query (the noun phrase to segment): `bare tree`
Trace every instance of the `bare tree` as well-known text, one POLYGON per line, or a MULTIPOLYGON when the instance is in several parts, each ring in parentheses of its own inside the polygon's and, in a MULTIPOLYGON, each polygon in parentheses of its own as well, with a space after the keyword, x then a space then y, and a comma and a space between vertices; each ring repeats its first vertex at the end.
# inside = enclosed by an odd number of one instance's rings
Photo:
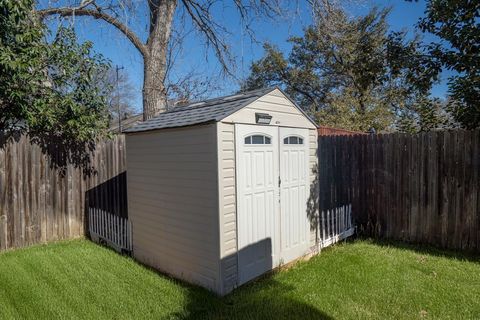
POLYGON ((116 70, 112 68, 113 69, 109 69, 108 73, 103 80, 107 88, 107 96, 109 108, 109 112, 112 118, 115 119, 122 118, 126 116, 130 116, 134 114, 138 114, 140 110, 136 110, 135 101, 137 97, 136 90, 128 74, 124 70, 120 70, 118 76, 118 82, 117 79, 116 70), (120 115, 118 109, 118 103, 120 106, 120 115))
POLYGON ((170 41, 167 54, 167 70, 164 83, 168 99, 167 108, 168 109, 187 104, 190 102, 204 99, 210 96, 214 91, 220 91, 220 86, 221 80, 218 72, 202 72, 204 69, 200 63, 190 68, 190 71, 179 74, 175 73, 174 65, 180 63, 184 53, 184 46, 186 37, 190 36, 194 30, 185 28, 185 16, 181 15, 181 27, 173 30, 170 41))
POLYGON ((209 97, 213 91, 220 91, 220 81, 219 77, 212 75, 204 75, 200 73, 196 73, 195 71, 191 71, 177 79, 171 79, 167 80, 166 88, 168 97, 170 98, 168 108, 168 109, 187 104, 193 101, 203 100, 209 97))
MULTIPOLYGON (((168 68, 168 48, 173 26, 174 15, 180 9, 196 28, 208 47, 212 48, 225 73, 230 74, 233 58, 226 39, 230 32, 213 13, 214 6, 223 4, 217 0, 145 0, 148 6, 149 20, 149 27, 147 39, 144 43, 139 36, 127 24, 123 23, 122 18, 136 8, 127 0, 82 0, 80 4, 68 6, 54 7, 38 10, 38 14, 42 19, 48 16, 86 16, 103 21, 117 28, 138 50, 143 58, 144 66, 143 101, 143 107, 144 119, 148 119, 165 110, 167 89, 165 85, 168 68)), ((231 4, 237 11, 240 17, 245 23, 246 30, 252 30, 250 27, 255 18, 264 17, 273 19, 284 13, 282 4, 289 0, 232 0, 231 4)))

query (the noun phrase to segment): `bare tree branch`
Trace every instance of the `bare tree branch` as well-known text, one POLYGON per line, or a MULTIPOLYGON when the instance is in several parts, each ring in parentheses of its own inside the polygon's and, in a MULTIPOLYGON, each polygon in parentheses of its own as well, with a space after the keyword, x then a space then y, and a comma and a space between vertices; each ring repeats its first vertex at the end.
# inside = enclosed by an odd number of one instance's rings
POLYGON ((166 88, 170 103, 168 107, 172 108, 189 103, 193 101, 203 100, 212 96, 213 92, 221 90, 221 82, 218 77, 200 72, 192 70, 178 79, 167 79, 166 88))
POLYGON ((102 11, 102 9, 98 6, 96 4, 94 0, 84 1, 77 7, 68 7, 50 8, 37 11, 38 16, 43 19, 48 16, 54 15, 67 16, 89 16, 94 18, 103 20, 108 23, 115 27, 125 35, 140 52, 145 57, 148 53, 147 49, 144 43, 138 38, 136 34, 125 25, 116 18, 102 11), (87 9, 86 7, 90 5, 95 6, 95 9, 87 9))
MULTIPOLYGON (((226 27, 218 23, 212 15, 212 6, 218 3, 216 0, 181 0, 182 4, 193 23, 205 38, 207 46, 211 46, 224 72, 229 75, 233 76, 231 68, 234 62, 234 58, 227 43, 226 38, 230 33, 226 27)), ((255 33, 251 26, 255 18, 264 17, 271 19, 283 15, 286 11, 282 6, 282 0, 234 0, 233 4, 241 19, 246 32, 250 38, 255 41, 255 33)))
POLYGON ((208 45, 211 45, 225 73, 232 75, 230 66, 233 62, 233 59, 231 55, 227 44, 221 36, 220 32, 226 32, 226 29, 217 24, 211 16, 210 8, 213 2, 207 1, 206 3, 202 4, 194 0, 182 0, 185 9, 191 18, 194 24, 205 37, 208 45))
POLYGON ((165 83, 169 77, 173 67, 177 64, 177 60, 181 55, 184 49, 185 39, 194 31, 190 28, 185 31, 185 24, 183 20, 185 18, 182 16, 177 19, 182 19, 182 23, 179 23, 179 27, 173 29, 171 34, 170 39, 168 46, 166 64, 166 71, 162 81, 165 83))

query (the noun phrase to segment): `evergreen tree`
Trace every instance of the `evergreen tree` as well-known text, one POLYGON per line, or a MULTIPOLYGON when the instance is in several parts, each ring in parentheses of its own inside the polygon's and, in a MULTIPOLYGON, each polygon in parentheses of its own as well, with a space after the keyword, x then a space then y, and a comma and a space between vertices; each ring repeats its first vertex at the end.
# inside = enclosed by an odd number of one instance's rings
POLYGON ((265 44, 265 56, 251 65, 251 73, 243 85, 242 90, 274 85, 282 86, 306 111, 315 116, 320 124, 355 130, 366 131, 373 127, 377 132, 395 130, 398 117, 402 111, 415 103, 419 99, 428 95, 432 83, 436 78, 439 68, 423 54, 419 39, 407 40, 404 32, 389 33, 387 21, 389 10, 372 9, 366 16, 351 18, 337 6, 317 15, 316 23, 305 30, 303 37, 294 37, 289 40, 294 46, 287 58, 276 48, 270 45, 265 44))

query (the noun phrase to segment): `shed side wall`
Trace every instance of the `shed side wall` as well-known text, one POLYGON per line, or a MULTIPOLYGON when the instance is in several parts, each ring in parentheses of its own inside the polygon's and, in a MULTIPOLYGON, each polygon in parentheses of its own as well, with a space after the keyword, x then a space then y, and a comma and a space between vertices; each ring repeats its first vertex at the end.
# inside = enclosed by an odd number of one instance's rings
POLYGON ((127 165, 129 215, 133 228, 133 246, 135 258, 148 265, 182 279, 201 285, 218 292, 221 281, 218 259, 219 243, 217 156, 217 143, 216 124, 185 128, 171 129, 127 135, 127 165))
MULTIPOLYGON (((314 217, 318 217, 319 211, 319 192, 318 169, 318 138, 316 129, 310 129, 309 132, 310 154, 309 156, 310 168, 310 191, 309 204, 312 208, 314 217)), ((312 252, 316 252, 318 250, 317 243, 317 233, 319 229, 319 224, 311 223, 310 233, 311 237, 310 238, 311 248, 312 252)))
POLYGON ((223 293, 227 293, 234 289, 237 284, 237 227, 236 204, 235 150, 235 133, 233 124, 223 123, 219 122, 217 125, 218 141, 218 152, 219 158, 218 162, 219 190, 220 231, 220 241, 221 275, 223 283, 222 286, 223 293))

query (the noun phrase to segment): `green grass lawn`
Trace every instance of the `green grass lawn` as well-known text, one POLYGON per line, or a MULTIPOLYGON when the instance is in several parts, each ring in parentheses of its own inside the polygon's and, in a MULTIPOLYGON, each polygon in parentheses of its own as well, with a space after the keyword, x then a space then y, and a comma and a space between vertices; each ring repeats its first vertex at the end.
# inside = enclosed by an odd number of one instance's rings
POLYGON ((224 298, 219 298, 202 289, 184 284, 161 275, 109 250, 85 240, 77 240, 29 248, 0 254, 0 319, 178 319, 376 319, 449 319, 480 319, 480 260, 478 256, 463 256, 431 249, 421 250, 409 246, 378 244, 367 241, 358 241, 333 247, 307 262, 302 262, 288 270, 278 272, 239 289, 224 298))

